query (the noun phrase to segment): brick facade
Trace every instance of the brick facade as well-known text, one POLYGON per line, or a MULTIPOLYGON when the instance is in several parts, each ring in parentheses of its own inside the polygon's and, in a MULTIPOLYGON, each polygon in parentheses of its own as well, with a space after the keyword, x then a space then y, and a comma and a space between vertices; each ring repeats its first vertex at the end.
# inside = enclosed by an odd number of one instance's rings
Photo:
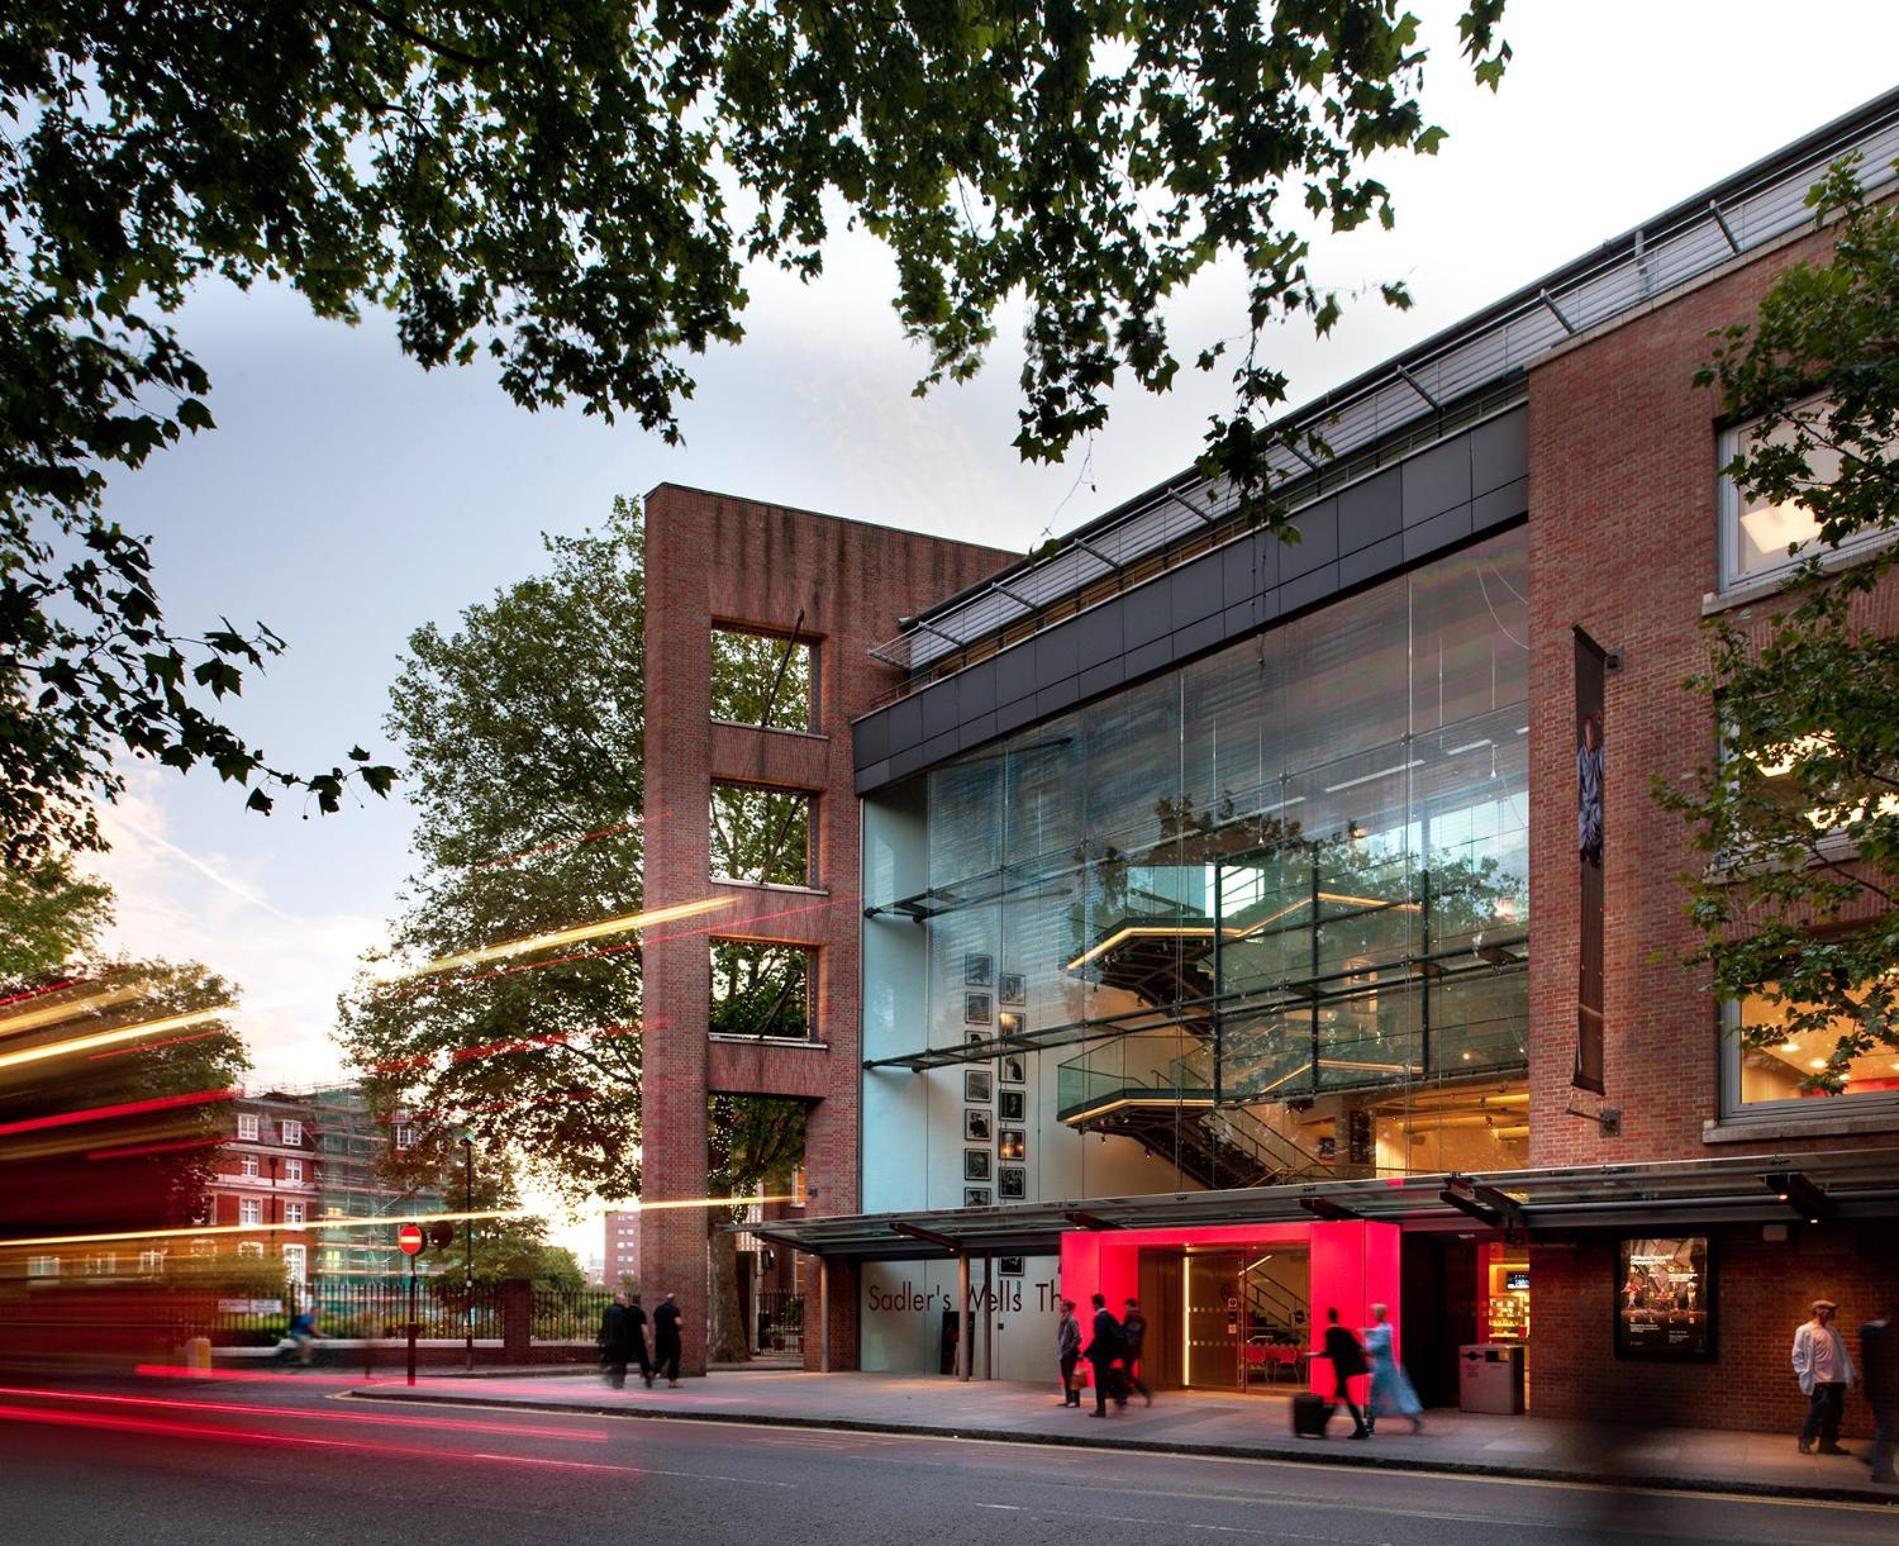
MULTIPOLYGON (((808 1103, 806 1161, 811 1214, 854 1212, 858 1199, 859 983, 858 820, 849 724, 899 679, 867 651, 897 632, 897 619, 983 578, 1011 557, 998 551, 665 484, 646 500, 646 790, 645 905, 652 909, 718 894, 732 903, 715 914, 653 929, 642 942, 645 1005, 643 1201, 699 1199, 707 1187, 706 1099, 712 1093, 792 1096, 808 1103), (809 1045, 714 1042, 708 1039, 709 934, 802 944, 817 951, 816 1040, 809 1045), (712 780, 731 779, 806 791, 816 796, 819 892, 715 883, 709 878, 708 811, 712 780), (711 631, 716 624, 787 635, 802 611, 801 638, 816 645, 819 715, 813 735, 716 724, 710 718, 711 631)), ((704 1372, 706 1315, 705 1216, 700 1209, 646 1211, 641 1218, 642 1281, 650 1303, 671 1290, 682 1308, 687 1372, 704 1372)), ((846 1367, 855 1349, 855 1276, 834 1268, 831 1287, 833 1367, 846 1367)), ((808 1361, 818 1358, 816 1264, 806 1263, 800 1277, 812 1321, 806 1339, 808 1361)))
MULTIPOLYGON (((1831 1135, 1777 1130, 1740 1141, 1711 1129, 1720 1115, 1720 1018, 1704 974, 1679 964, 1694 945, 1678 877, 1699 866, 1678 819, 1655 804, 1649 777, 1685 780, 1713 757, 1716 730, 1709 702, 1683 685, 1706 661, 1702 600, 1718 588, 1717 399, 1691 382, 1710 350, 1709 331, 1749 319, 1775 276, 1792 260, 1824 258, 1831 232, 1792 240, 1555 352, 1530 372, 1531 640, 1531 1164, 1611 1164, 1846 1147, 1899 1146, 1899 1130, 1831 1135), (1573 624, 1622 657, 1607 681, 1605 711, 1605 1098, 1572 1091, 1579 925, 1575 827, 1573 624), (1620 1108, 1619 1137, 1567 1109, 1620 1108)), ((1803 1407, 1787 1362, 1793 1332, 1816 1293, 1839 1299, 1849 1342, 1896 1267, 1890 1237, 1841 1226, 1793 1226, 1788 1243, 1767 1242, 1759 1225, 1718 1235, 1719 1354, 1712 1365, 1654 1364, 1612 1357, 1612 1240, 1596 1237, 1533 1251, 1532 1387, 1544 1415, 1593 1414, 1791 1430, 1803 1407)))

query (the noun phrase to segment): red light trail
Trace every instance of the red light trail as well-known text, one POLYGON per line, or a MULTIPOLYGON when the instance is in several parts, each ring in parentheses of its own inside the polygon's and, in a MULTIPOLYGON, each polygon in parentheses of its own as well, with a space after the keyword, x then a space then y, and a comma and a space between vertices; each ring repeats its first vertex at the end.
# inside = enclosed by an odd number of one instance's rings
POLYGON ((0 1126, 0 1138, 37 1131, 231 1100, 239 1094, 238 1090, 228 1088, 152 1098, 21 1120, 0 1126))
POLYGON ((555 841, 509 855, 477 862, 468 866, 471 871, 511 866, 523 860, 577 847, 587 843, 635 829, 642 823, 637 819, 616 824, 586 833, 575 839, 555 841))
POLYGON ((538 1438, 571 1439, 594 1443, 606 1443, 608 1435, 602 1430, 568 1429, 468 1419, 405 1416, 331 1409, 290 1409, 235 1402, 71 1392, 47 1389, 0 1387, 0 1397, 22 1398, 123 1407, 169 1410, 186 1410, 321 1421, 538 1438))

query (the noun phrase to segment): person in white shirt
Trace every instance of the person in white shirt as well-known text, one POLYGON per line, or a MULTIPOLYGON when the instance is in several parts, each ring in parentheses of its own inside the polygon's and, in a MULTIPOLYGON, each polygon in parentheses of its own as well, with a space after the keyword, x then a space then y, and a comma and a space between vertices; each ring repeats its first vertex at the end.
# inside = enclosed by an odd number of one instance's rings
POLYGON ((1802 1393, 1810 1398, 1810 1407, 1798 1440, 1801 1454, 1814 1453, 1815 1438, 1819 1438, 1818 1453, 1836 1455, 1849 1453, 1837 1443, 1847 1388, 1854 1382, 1855 1372, 1843 1338, 1832 1325, 1838 1306, 1832 1301, 1820 1298, 1812 1303, 1812 1319, 1798 1327, 1792 1350, 1792 1362, 1802 1393))

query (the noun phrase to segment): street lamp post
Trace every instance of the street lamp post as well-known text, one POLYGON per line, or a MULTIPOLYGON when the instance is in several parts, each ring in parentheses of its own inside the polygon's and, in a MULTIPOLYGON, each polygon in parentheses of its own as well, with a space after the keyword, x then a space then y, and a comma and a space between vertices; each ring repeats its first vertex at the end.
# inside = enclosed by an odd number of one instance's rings
POLYGON ((475 1227, 472 1193, 472 1139, 464 1134, 460 1140, 464 1153, 464 1234, 465 1251, 464 1278, 465 1368, 471 1373, 474 1366, 473 1252, 475 1227))

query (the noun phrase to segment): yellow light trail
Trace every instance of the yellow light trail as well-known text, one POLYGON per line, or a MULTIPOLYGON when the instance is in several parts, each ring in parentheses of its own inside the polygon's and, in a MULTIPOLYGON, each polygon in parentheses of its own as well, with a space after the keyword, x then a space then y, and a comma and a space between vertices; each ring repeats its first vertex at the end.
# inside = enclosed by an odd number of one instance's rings
POLYGON ((128 1000, 145 996, 145 988, 140 985, 128 985, 18 1013, 0 1015, 0 1035, 11 1035, 78 1017, 128 1000))
POLYGON ((528 953, 540 949, 586 941, 612 934, 632 931, 683 918, 696 916, 734 905, 736 897, 711 897, 696 901, 648 910, 590 924, 514 940, 437 959, 381 979, 384 984, 392 984, 462 966, 528 953))
POLYGON ((70 1038, 0 1055, 0 1069, 54 1058, 138 1039, 221 1018, 229 1012, 229 1006, 214 1008, 70 1038))
MULTIPOLYGON (((375 1226, 511 1220, 541 1216, 537 1209, 510 1209, 312 1219, 300 1224, 272 1223, 184 1226, 58 1236, 0 1239, 0 1249, 96 1244, 176 1238, 198 1238, 239 1234, 288 1233, 375 1226)), ((795 1201, 793 1195, 702 1198, 626 1204, 618 1211, 668 1211, 795 1201)))

